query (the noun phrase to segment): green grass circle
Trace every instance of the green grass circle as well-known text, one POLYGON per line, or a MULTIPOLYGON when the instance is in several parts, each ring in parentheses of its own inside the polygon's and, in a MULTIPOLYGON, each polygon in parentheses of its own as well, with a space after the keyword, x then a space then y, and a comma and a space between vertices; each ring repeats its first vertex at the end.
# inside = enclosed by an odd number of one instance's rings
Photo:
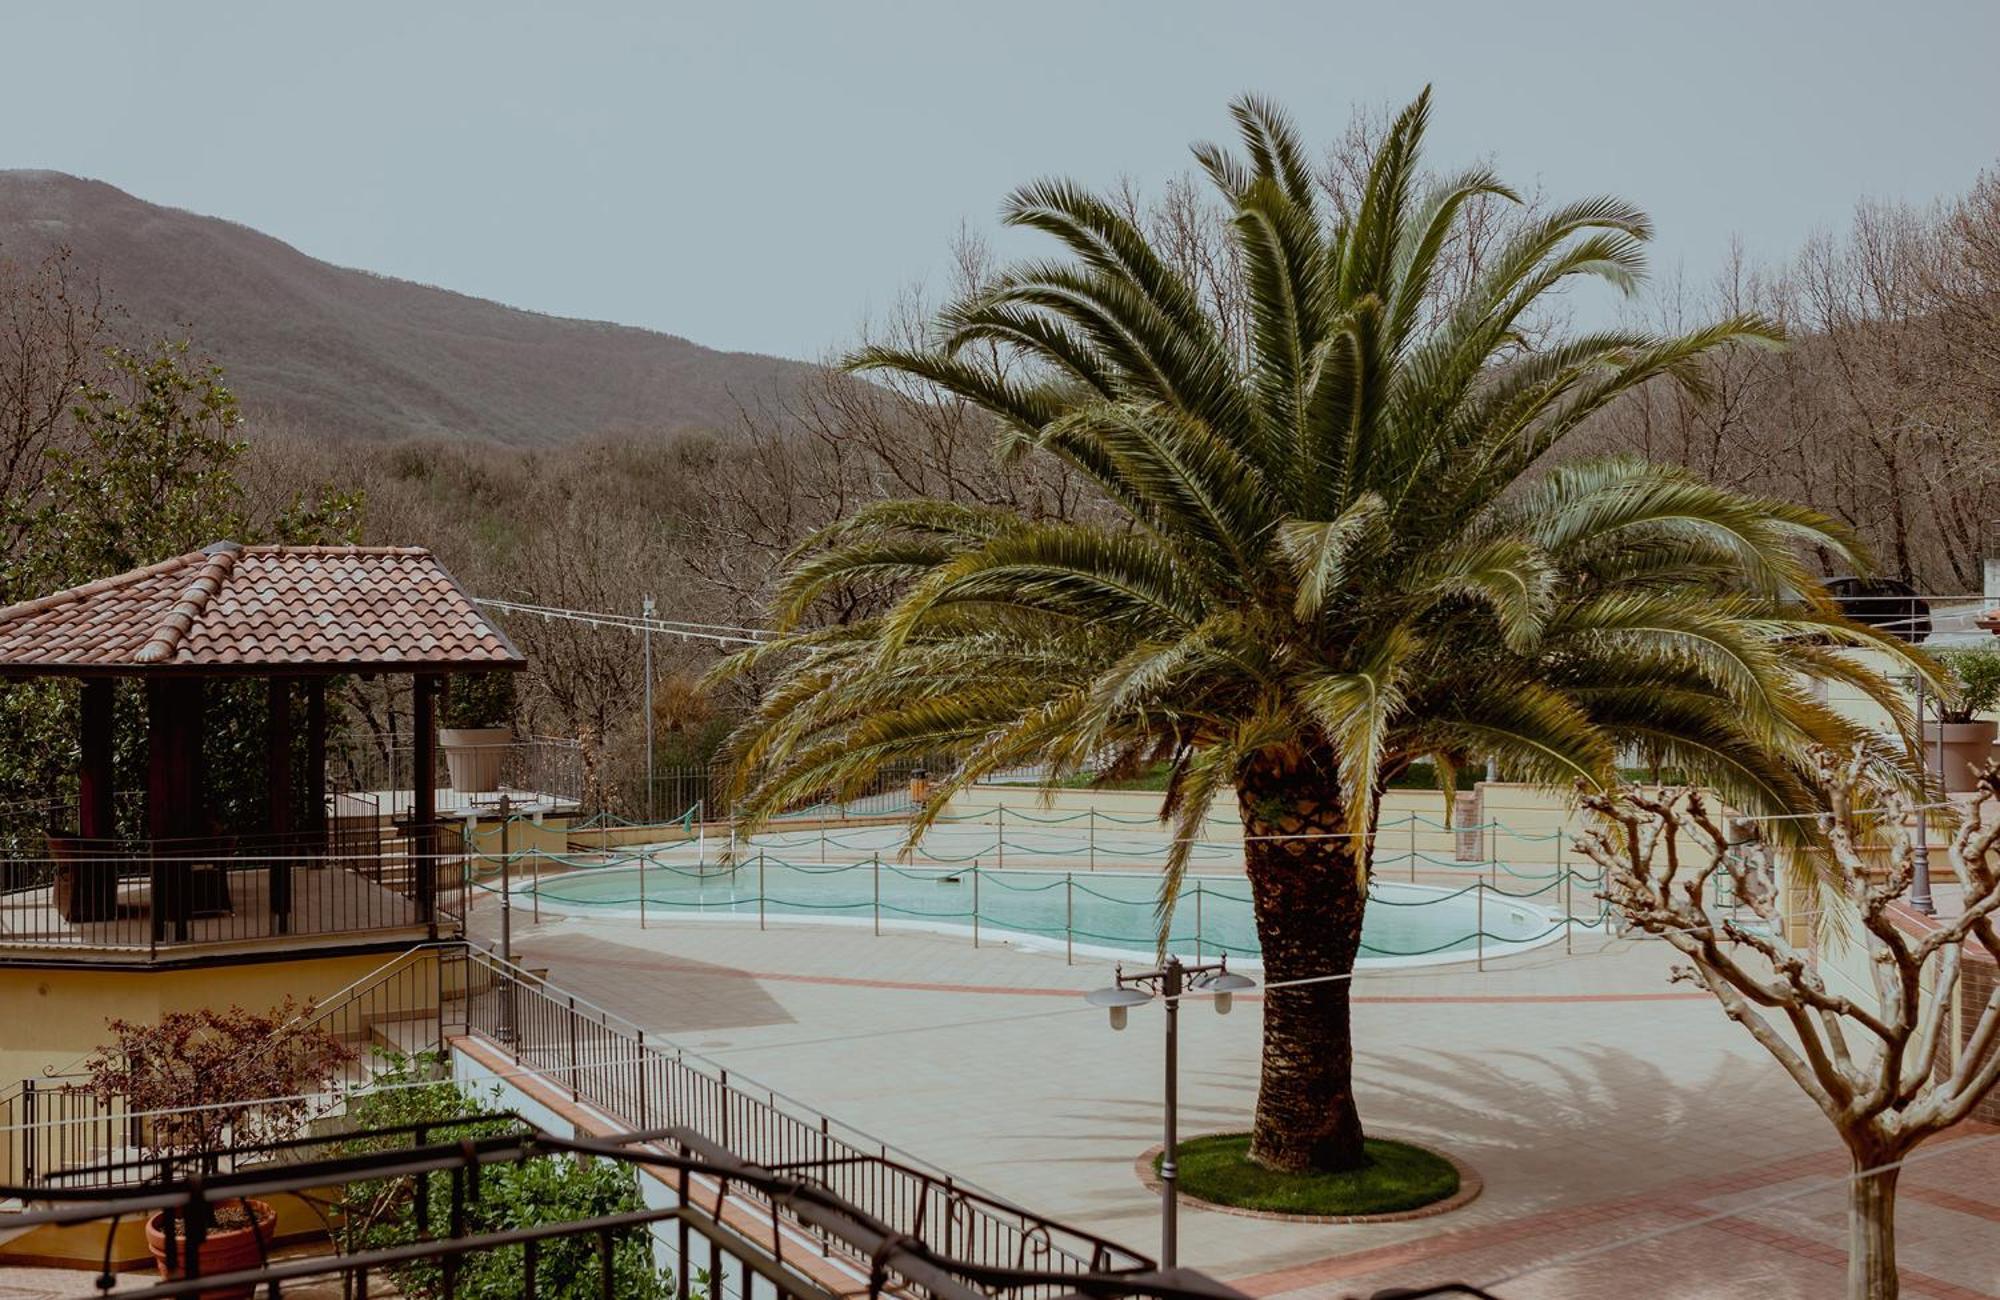
MULTIPOLYGON (((1392 1140, 1369 1139, 1364 1144, 1369 1163, 1361 1169, 1339 1173, 1290 1174, 1270 1170, 1248 1160, 1250 1134, 1238 1133, 1199 1137, 1179 1145, 1178 1180, 1182 1194, 1220 1205, 1281 1214, 1341 1216, 1375 1215, 1410 1211, 1448 1198, 1460 1189, 1460 1174, 1451 1162, 1423 1148, 1392 1140)), ((1161 1157, 1155 1157, 1154 1170, 1157 1175, 1161 1157)))

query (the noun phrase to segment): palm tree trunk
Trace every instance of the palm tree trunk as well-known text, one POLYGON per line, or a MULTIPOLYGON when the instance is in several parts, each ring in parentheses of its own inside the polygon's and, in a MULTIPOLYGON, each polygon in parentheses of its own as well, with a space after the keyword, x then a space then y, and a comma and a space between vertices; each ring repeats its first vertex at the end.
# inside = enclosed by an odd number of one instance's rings
POLYGON ((1289 1171, 1340 1171, 1364 1166, 1363 1134, 1353 1094, 1349 980, 1338 978, 1286 988, 1285 982, 1351 974, 1358 951, 1366 897, 1354 841, 1345 838, 1345 809, 1330 761, 1323 765, 1260 758, 1239 775, 1238 795, 1245 831, 1245 855, 1268 988, 1263 1001, 1263 1054, 1250 1157, 1270 1168, 1289 1171))
MULTIPOLYGON (((1891 1169, 1854 1179, 1849 1186, 1849 1251, 1848 1300, 1896 1300, 1899 1290, 1895 1243, 1895 1200, 1899 1169, 1891 1169)), ((1870 1162, 1859 1154, 1854 1158, 1857 1169, 1868 1167, 1870 1162)))

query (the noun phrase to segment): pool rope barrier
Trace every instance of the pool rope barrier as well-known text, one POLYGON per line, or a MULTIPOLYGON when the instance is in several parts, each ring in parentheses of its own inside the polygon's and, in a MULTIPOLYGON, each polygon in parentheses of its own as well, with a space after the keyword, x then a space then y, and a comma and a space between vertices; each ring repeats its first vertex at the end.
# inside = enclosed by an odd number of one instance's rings
MULTIPOLYGON (((1034 938, 1062 938, 1066 960, 1073 962, 1079 939, 1133 951, 1157 941, 1158 929, 1116 934, 1077 921, 1078 892, 1103 916, 1140 908, 1160 917, 1160 902, 1123 897, 1078 881, 1075 869, 1056 869, 1081 857, 1087 879, 1131 879, 1143 875, 1128 869, 1097 872, 1100 855, 1119 862, 1161 858, 1165 847, 1154 837, 1120 839, 1116 828, 1161 825, 1155 816, 1129 817, 1097 809, 1042 814, 1003 805, 935 818, 948 832, 990 827, 992 836, 966 853, 950 853, 937 841, 902 847, 903 865, 884 862, 880 831, 907 823, 909 802, 885 805, 879 795, 866 800, 823 801, 777 817, 778 828, 759 836, 753 861, 731 823, 724 859, 709 864, 704 802, 698 800, 677 817, 649 823, 604 812, 553 828, 566 837, 597 834, 595 852, 568 839, 570 852, 511 848, 511 829, 523 821, 547 828, 546 814, 513 813, 502 802, 498 817, 466 816, 467 886, 484 893, 527 894, 537 924, 545 897, 569 913, 635 907, 642 930, 650 924, 649 908, 682 914, 741 913, 753 906, 760 931, 773 913, 801 919, 868 908, 878 936, 885 916, 969 930, 975 948, 994 930, 1034 938), (970 885, 970 909, 914 906, 883 895, 883 871, 895 880, 970 885), (868 898, 806 898, 769 883, 772 868, 801 880, 868 870, 868 898), (1062 925, 988 909, 982 887, 1015 896, 1064 891, 1062 925), (636 875, 636 893, 583 896, 571 887, 620 871, 636 875), (647 883, 653 878, 697 882, 698 897, 659 897, 647 883), (773 849, 817 849, 816 864, 775 855, 773 849), (740 876, 754 860, 755 893, 740 890, 740 876), (706 898, 706 886, 727 882, 728 899, 706 898), (692 866, 664 856, 694 847, 692 866), (1083 832, 1080 838, 1055 840, 1059 828, 1083 832), (653 830, 660 838, 641 844, 629 839, 653 830), (514 869, 526 865, 528 881, 514 884, 514 869), (852 810, 859 801, 870 804, 857 823, 852 810), (817 816, 818 826, 782 826, 817 816), (1107 840, 1098 833, 1100 821, 1114 828, 1107 840), (855 860, 832 861, 834 850, 855 860)), ((1522 832, 1493 819, 1460 823, 1409 811, 1372 831, 1370 903, 1399 911, 1446 906, 1472 895, 1471 929, 1422 947, 1386 948, 1361 940, 1364 955, 1405 960, 1465 951, 1483 968, 1489 940, 1508 954, 1537 946, 1560 931, 1566 952, 1573 952, 1575 930, 1609 931, 1610 911, 1594 893, 1603 885, 1602 872, 1574 870, 1566 858, 1566 831, 1522 832), (1486 923, 1489 897, 1515 909, 1516 923, 1539 911, 1550 923, 1534 933, 1491 931, 1486 923), (1477 839, 1478 857, 1442 856, 1419 847, 1424 830, 1477 839), (1502 839, 1511 845, 1549 845, 1554 863, 1545 870, 1501 858, 1502 839), (1394 872, 1428 897, 1397 896, 1378 889, 1394 872), (1574 904, 1577 882, 1591 892, 1597 906, 1579 917, 1574 904), (1468 884, 1418 884, 1425 871, 1434 876, 1471 875, 1468 884), (1402 851, 1383 853, 1385 839, 1401 831, 1402 851)), ((1170 925, 1169 945, 1191 943, 1195 951, 1254 957, 1258 950, 1209 930, 1209 903, 1251 909, 1253 900, 1197 873, 1172 910, 1175 921, 1192 908, 1193 933, 1170 925)), ((1194 862, 1240 861, 1243 839, 1353 838, 1339 833, 1191 841, 1186 852, 1194 862)), ((1230 818, 1209 817, 1203 823, 1240 826, 1230 818)), ((1718 889, 1717 906, 1734 906, 1718 889)))
MULTIPOLYGON (((772 910, 793 919, 870 908, 875 933, 879 935, 884 917, 966 925, 976 947, 984 944, 983 928, 1063 941, 1066 959, 1073 962, 1078 940, 1133 951, 1158 931, 1114 933, 1077 924, 1076 899, 1079 894, 1106 907, 1158 914, 1155 903, 1119 896, 1078 880, 1074 870, 1055 875, 1031 868, 967 867, 956 873, 886 864, 878 851, 865 862, 822 865, 777 859, 761 847, 752 860, 708 869, 661 861, 647 851, 628 852, 606 861, 529 849, 511 853, 507 862, 484 861, 466 883, 485 894, 501 894, 496 880, 518 863, 532 863, 529 881, 512 892, 530 894, 538 922, 543 897, 580 912, 636 906, 643 928, 651 907, 684 914, 737 913, 754 906, 759 929, 767 929, 772 910), (770 888, 771 867, 808 876, 836 876, 866 869, 872 878, 869 896, 838 901, 810 900, 770 888), (971 883, 971 908, 925 908, 884 900, 880 882, 885 871, 891 876, 916 881, 971 883), (1061 927, 987 912, 980 894, 984 886, 1017 895, 1065 891, 1061 927), (707 884, 728 882, 729 898, 665 901, 644 886, 647 871, 707 884), (634 872, 640 887, 631 895, 581 897, 563 892, 566 883, 614 872, 634 872), (754 893, 739 890, 739 877, 752 870, 757 877, 754 893), (560 866, 560 873, 544 877, 543 864, 560 866), (1051 878, 1030 884, 1022 877, 1044 874, 1051 878)), ((1473 929, 1418 948, 1388 948, 1362 941, 1361 953, 1378 958, 1413 959, 1469 949, 1471 959, 1483 967, 1489 941, 1510 953, 1528 950, 1560 932, 1569 946, 1576 929, 1603 929, 1610 913, 1601 902, 1590 914, 1576 914, 1573 893, 1578 881, 1593 892, 1603 884, 1602 874, 1564 867, 1538 876, 1509 871, 1516 879, 1540 881, 1531 888, 1514 891, 1479 878, 1456 888, 1432 887, 1435 896, 1418 899, 1386 895, 1371 888, 1370 903, 1379 908, 1418 909, 1443 905, 1473 895, 1473 929), (1531 932, 1500 933, 1487 928, 1488 898, 1510 905, 1533 902, 1547 917, 1547 925, 1531 932), (1538 906, 1552 895, 1560 895, 1561 907, 1538 906)), ((1210 901, 1249 907, 1249 893, 1230 890, 1223 882, 1195 878, 1176 906, 1178 916, 1191 906, 1193 928, 1172 930, 1169 944, 1191 944, 1196 951, 1255 957, 1257 947, 1229 941, 1206 925, 1210 901)), ((1376 863, 1378 874, 1397 859, 1376 863)))

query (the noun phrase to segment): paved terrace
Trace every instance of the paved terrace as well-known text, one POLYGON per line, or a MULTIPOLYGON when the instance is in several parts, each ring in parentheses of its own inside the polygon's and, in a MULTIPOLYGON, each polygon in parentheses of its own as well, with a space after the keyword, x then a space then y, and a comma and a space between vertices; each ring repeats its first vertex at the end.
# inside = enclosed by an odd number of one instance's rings
MULTIPOLYGON (((1426 1140, 1459 1156, 1485 1177, 1485 1193, 1463 1209, 1429 1220, 1370 1226, 1289 1224, 1183 1208, 1181 1261, 1268 1297, 1365 1295, 1380 1287, 1462 1279, 1489 1284, 1510 1300, 1658 1295, 1804 1299, 1839 1293, 1844 1271, 1844 1158, 1816 1109, 1704 995, 1666 984, 1667 954, 1655 944, 1579 937, 1577 956, 1545 955, 1364 977, 1357 990, 1357 1072, 1364 1116, 1376 1131, 1426 1140)), ((560 984, 660 1034, 1034 1208, 1147 1249, 1157 1242, 1157 1199, 1135 1177, 1134 1160, 1159 1138, 1160 1013, 1142 1008, 1117 1035, 1076 994, 1108 982, 1109 965, 919 934, 886 935, 773 921, 768 932, 743 924, 550 919, 534 927, 516 910, 516 949, 560 984)), ((1970 1125, 1927 1146, 1904 1176, 1900 1227, 1906 1294, 1937 1297, 2000 1296, 2000 1129, 1970 1125)), ((1183 1134, 1246 1128, 1255 1095, 1260 1007, 1248 998, 1227 1018, 1191 1004, 1183 1021, 1183 1134)), ((491 935, 498 917, 489 895, 479 902, 474 927, 491 935)))

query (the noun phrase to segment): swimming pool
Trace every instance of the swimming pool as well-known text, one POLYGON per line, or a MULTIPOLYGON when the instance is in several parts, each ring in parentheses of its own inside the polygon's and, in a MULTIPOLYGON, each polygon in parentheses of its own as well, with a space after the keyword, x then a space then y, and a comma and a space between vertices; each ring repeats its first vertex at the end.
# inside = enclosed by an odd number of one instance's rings
MULTIPOLYGON (((515 884, 515 893, 536 892, 543 911, 587 915, 640 916, 642 884, 646 916, 756 921, 759 917, 970 933, 1027 947, 1066 947, 1093 953, 1151 956, 1158 931, 1154 908, 1160 878, 1154 872, 1062 872, 1026 869, 906 867, 874 862, 814 865, 750 860, 729 868, 695 868, 661 862, 580 869, 515 884)), ((1478 883, 1454 889, 1377 881, 1364 924, 1361 962, 1373 966, 1442 962, 1525 950, 1560 938, 1565 924, 1561 913, 1478 883)), ((1177 951, 1224 953, 1254 964, 1258 948, 1248 886, 1240 876, 1189 877, 1175 913, 1170 946, 1177 951)))

